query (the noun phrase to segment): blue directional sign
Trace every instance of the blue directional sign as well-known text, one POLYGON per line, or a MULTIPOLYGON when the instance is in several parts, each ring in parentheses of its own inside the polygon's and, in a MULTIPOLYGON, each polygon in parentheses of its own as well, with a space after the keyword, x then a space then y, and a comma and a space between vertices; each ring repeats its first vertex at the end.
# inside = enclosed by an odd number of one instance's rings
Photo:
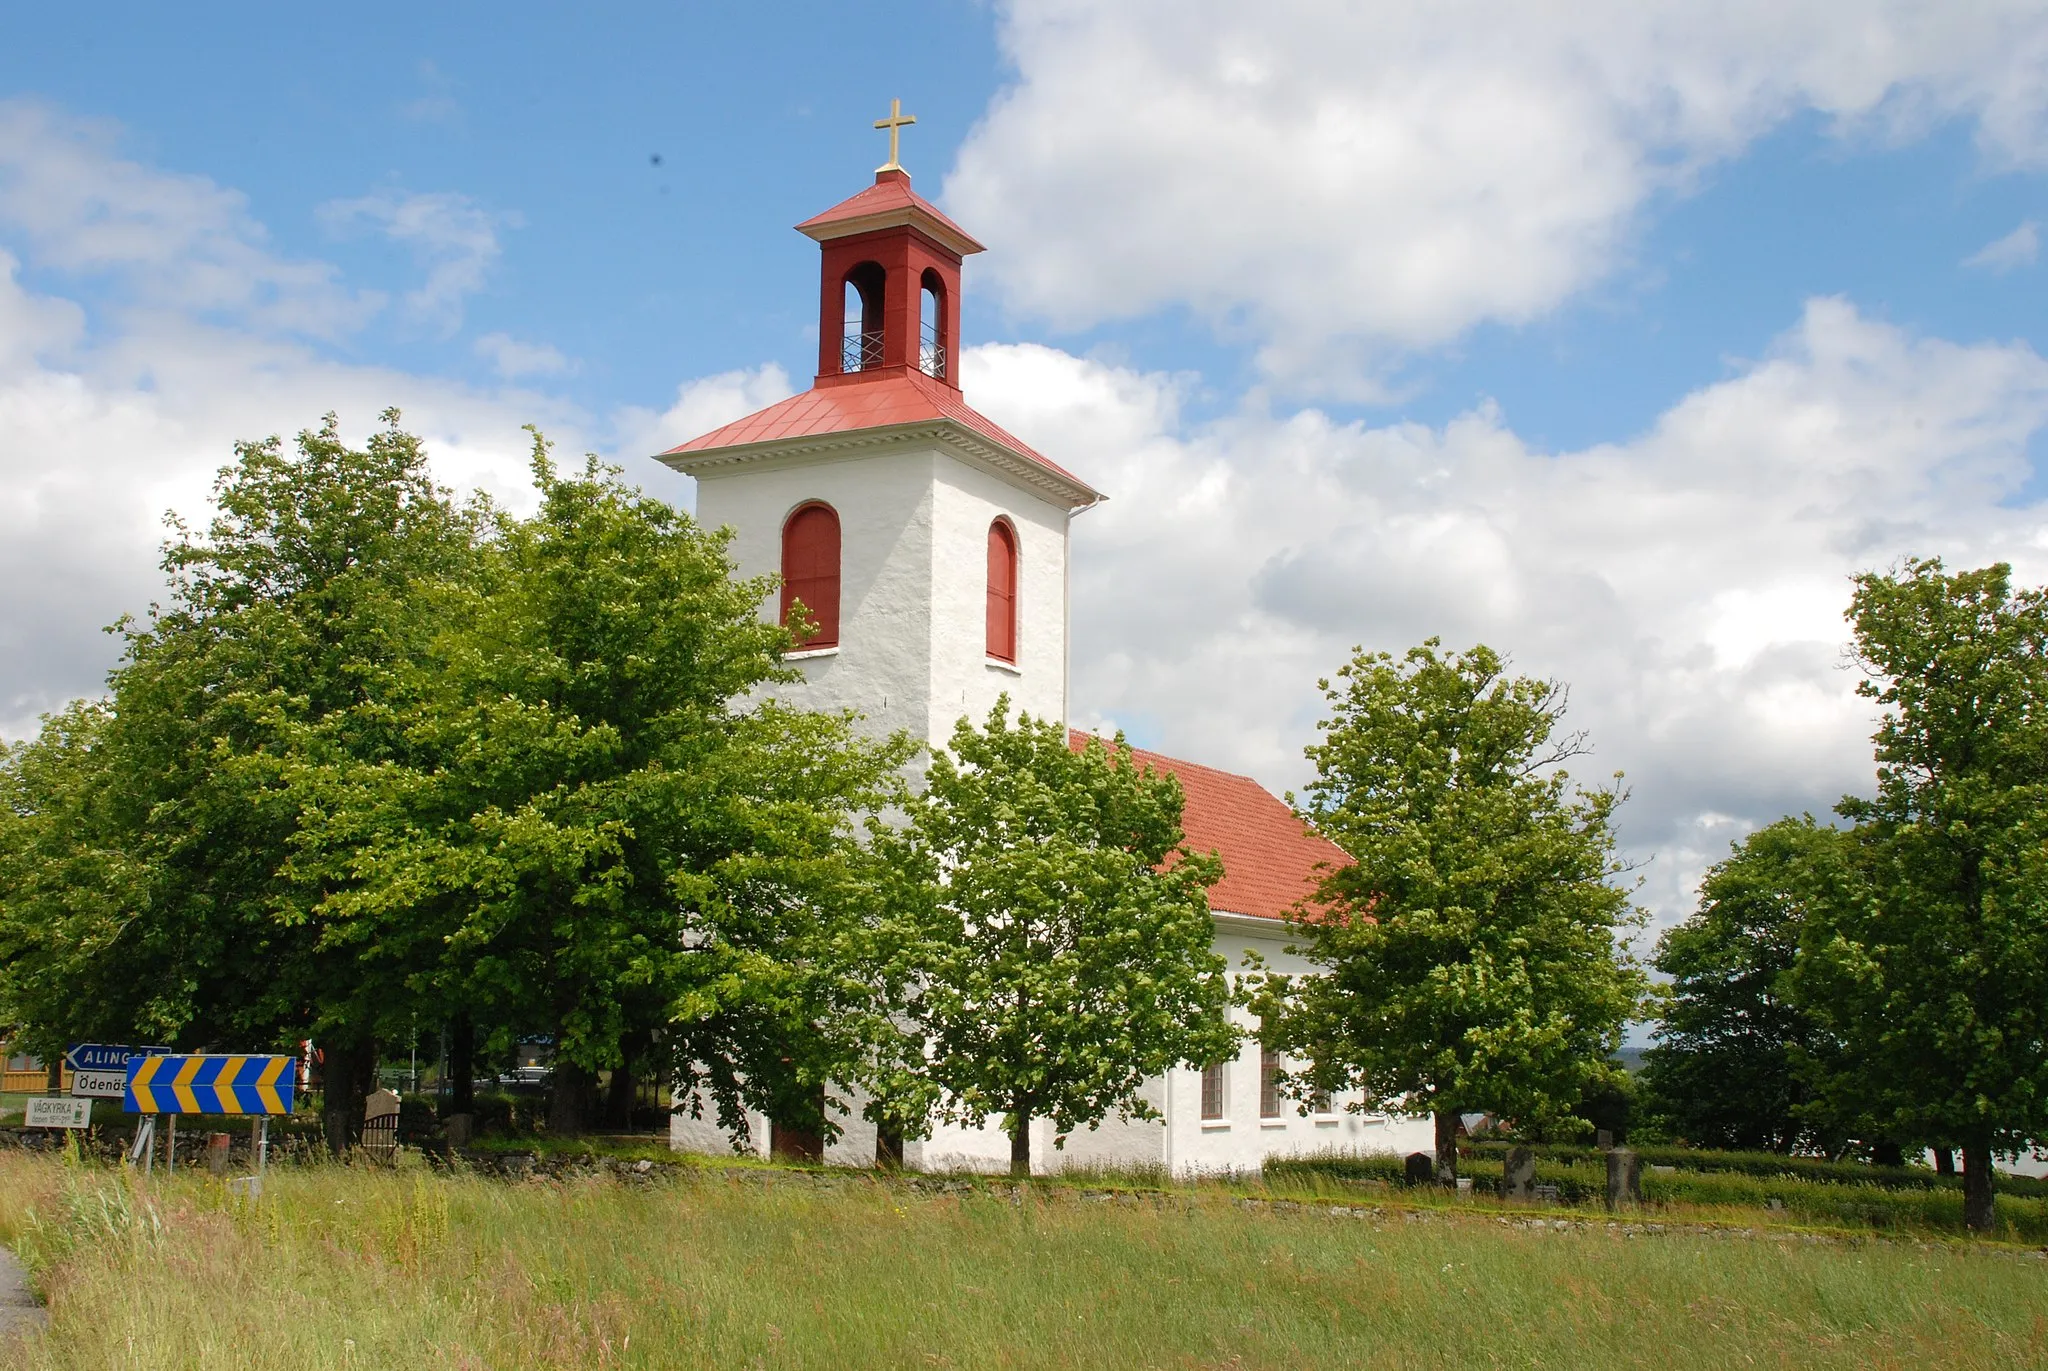
POLYGON ((66 1065, 74 1071, 101 1071, 126 1072, 129 1057, 139 1056, 162 1055, 170 1050, 165 1047, 136 1047, 112 1044, 81 1043, 72 1045, 65 1054, 66 1065))
POLYGON ((123 1108, 128 1113, 280 1115, 291 1113, 296 1083, 293 1059, 287 1056, 166 1055, 135 1058, 129 1062, 123 1108))

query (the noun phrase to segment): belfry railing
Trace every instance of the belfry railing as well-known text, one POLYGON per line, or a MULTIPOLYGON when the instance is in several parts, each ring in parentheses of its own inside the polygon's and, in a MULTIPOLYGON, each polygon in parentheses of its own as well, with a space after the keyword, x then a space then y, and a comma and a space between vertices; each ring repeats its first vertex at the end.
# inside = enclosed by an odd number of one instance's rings
POLYGON ((883 334, 881 330, 863 331, 856 326, 847 328, 842 345, 842 372, 855 372, 881 366, 883 358, 883 334))
POLYGON ((924 373, 936 379, 944 379, 946 374, 946 358, 945 349, 934 326, 928 323, 921 326, 919 366, 924 373))

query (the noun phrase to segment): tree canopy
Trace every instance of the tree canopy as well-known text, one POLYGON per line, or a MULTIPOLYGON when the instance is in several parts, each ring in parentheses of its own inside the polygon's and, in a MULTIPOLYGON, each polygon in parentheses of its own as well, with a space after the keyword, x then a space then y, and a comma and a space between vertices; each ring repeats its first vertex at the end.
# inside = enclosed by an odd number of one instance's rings
POLYGON ((1256 1002, 1267 1044, 1309 1063, 1290 1077, 1290 1088, 1306 1096, 1358 1088, 1367 1108, 1436 1115, 1439 1176, 1455 1175, 1455 1129, 1460 1112, 1489 1111, 1539 1126, 1569 1120, 1573 1104, 1619 1077, 1611 1056, 1644 994, 1645 982, 1617 939, 1640 918, 1619 886, 1611 823, 1621 790, 1576 788, 1561 765, 1584 750, 1582 737, 1557 732, 1566 694, 1557 683, 1507 675, 1502 660, 1486 646, 1445 654, 1433 638, 1402 656, 1361 652, 1323 687, 1332 712, 1308 753, 1318 769, 1300 812, 1353 858, 1353 864, 1325 873, 1316 900, 1297 912, 1292 931, 1317 974, 1267 978, 1256 1002))
POLYGON ((932 1103, 946 1116, 974 1125, 1000 1115, 1012 1141, 1012 1172, 1029 1174, 1032 1121, 1047 1117, 1062 1137, 1110 1116, 1155 1117, 1156 1109, 1141 1093, 1146 1080, 1180 1064, 1205 1065, 1233 1054, 1238 1033, 1225 1017, 1231 994, 1225 962, 1215 951, 1206 890, 1222 875, 1216 857, 1186 850, 1181 823, 1183 796, 1177 780, 1139 766, 1120 739, 1072 748, 1064 725, 1023 715, 1012 721, 1005 696, 978 729, 965 717, 930 764, 923 791, 907 801, 904 828, 876 827, 876 844, 899 884, 894 904, 909 934, 899 944, 916 962, 906 1017, 915 1025, 932 1103))
POLYGON ((1855 822, 1870 870, 1868 898, 1835 903, 1807 923, 1794 977, 1799 1000, 1827 1032, 1807 1068, 1818 1097, 1836 1114, 1862 1118, 1891 1136, 1963 1150, 1966 1221, 1980 1230, 1993 1224, 1992 1157, 2048 1134, 2048 736, 2048 594, 2012 588, 2007 565, 1950 573, 1934 558, 1857 578, 1849 614, 1863 676, 1857 691, 1883 708, 1875 738, 1877 785, 1874 798, 1845 798, 1839 810, 1855 822))
POLYGON ((1661 936, 1652 965, 1671 979, 1654 1045, 1645 1053, 1645 1105, 1663 1127, 1694 1145, 1787 1152, 1838 1149, 1846 1140, 1844 1126, 1821 1113, 1799 1070, 1818 1045, 1819 1030, 1796 997, 1792 974, 1808 921, 1861 896, 1857 838, 1807 817, 1779 821, 1747 836, 1702 881, 1697 911, 1661 936))
POLYGON ((434 632, 415 600, 420 585, 466 574, 480 520, 432 483, 417 440, 396 428, 395 413, 362 450, 344 445, 331 418, 287 451, 277 439, 241 444, 214 487, 217 512, 201 534, 174 520, 163 558, 170 598, 141 624, 119 624, 125 647, 104 700, 72 706, 6 759, 5 878, 0 885, 0 1007, 48 1051, 77 1036, 272 1045, 305 1033, 372 1032, 377 1017, 407 1011, 407 986, 338 961, 314 908, 320 896, 287 874, 300 822, 280 777, 306 737, 351 756, 375 757, 403 745, 390 712, 390 686, 434 632))
POLYGON ((850 718, 792 711, 766 700, 790 640, 757 612, 772 583, 734 579, 723 539, 592 462, 564 477, 535 436, 536 514, 518 519, 479 501, 459 507, 429 479, 420 446, 391 416, 362 451, 347 447, 331 419, 288 454, 277 441, 242 445, 217 486, 218 515, 201 538, 177 527, 166 554, 171 604, 129 635, 106 701, 71 708, 6 757, 0 833, 0 1010, 46 1046, 97 1034, 254 1049, 310 1035, 326 1047, 332 1097, 353 1097, 378 1043, 457 1014, 555 1039, 557 1125, 577 1126, 593 1072, 639 1055, 709 1082, 722 1108, 739 1117, 742 1094, 772 1091, 773 1073, 749 1068, 763 1023, 788 1025, 808 1071, 862 1058, 875 1008, 855 993, 859 902, 837 898, 862 856, 859 815, 887 803, 908 743, 863 741, 850 718))

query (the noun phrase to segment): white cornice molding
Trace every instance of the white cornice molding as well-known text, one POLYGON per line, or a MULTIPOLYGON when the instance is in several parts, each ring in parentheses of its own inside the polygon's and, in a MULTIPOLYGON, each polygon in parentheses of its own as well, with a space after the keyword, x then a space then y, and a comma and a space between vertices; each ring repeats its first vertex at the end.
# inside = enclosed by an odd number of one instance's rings
POLYGON ((989 440, 950 417, 812 436, 777 439, 684 453, 658 453, 654 459, 681 473, 695 477, 722 474, 743 466, 820 461, 852 454, 925 444, 933 445, 973 465, 981 466, 1071 511, 1090 507, 1106 498, 1088 486, 1014 450, 989 440))
POLYGON ((983 245, 915 204, 902 204, 859 216, 833 220, 825 224, 806 228, 800 225, 799 231, 821 243, 885 229, 906 226, 916 229, 959 256, 963 257, 986 251, 983 245))
POLYGON ((1293 926, 1285 920, 1212 909, 1212 918, 1219 932, 1227 932, 1284 944, 1296 936, 1293 926))

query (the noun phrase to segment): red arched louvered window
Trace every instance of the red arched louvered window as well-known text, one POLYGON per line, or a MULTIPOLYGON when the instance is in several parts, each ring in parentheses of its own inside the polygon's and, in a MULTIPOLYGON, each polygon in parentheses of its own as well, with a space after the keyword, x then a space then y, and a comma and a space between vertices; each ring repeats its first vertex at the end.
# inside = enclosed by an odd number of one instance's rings
POLYGON ((796 510, 784 525, 782 554, 781 622, 788 624, 793 602, 800 600, 817 629, 799 645, 806 650, 834 646, 839 644, 841 530, 834 509, 822 503, 809 503, 796 510))
POLYGON ((1014 664, 1017 656, 1016 606, 1017 596, 1018 564, 1015 531, 1005 520, 998 519, 989 527, 987 549, 988 563, 986 625, 986 651, 988 656, 1014 664))

